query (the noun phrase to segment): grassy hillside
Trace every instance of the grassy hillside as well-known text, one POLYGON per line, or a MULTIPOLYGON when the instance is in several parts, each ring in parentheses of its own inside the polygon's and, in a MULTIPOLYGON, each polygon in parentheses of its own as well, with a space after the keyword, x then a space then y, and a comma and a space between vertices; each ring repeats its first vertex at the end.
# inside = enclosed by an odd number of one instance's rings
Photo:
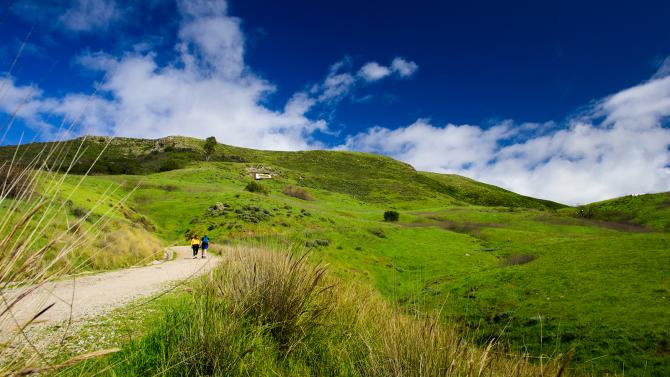
MULTIPOLYGON (((364 153, 325 151, 283 152, 254 150, 219 144, 208 160, 212 162, 243 162, 255 167, 276 173, 303 186, 349 195, 360 200, 371 202, 392 202, 397 203, 430 200, 439 205, 465 203, 480 205, 513 206, 554 209, 565 207, 557 203, 526 197, 495 187, 457 176, 416 172, 410 165, 386 157, 364 153)), ((109 138, 90 136, 60 143, 58 158, 54 159, 60 170, 75 173, 85 173, 90 169, 93 174, 147 174, 180 169, 190 164, 205 161, 204 140, 182 137, 170 137, 154 140, 123 138, 109 138)), ((36 159, 45 158, 58 143, 35 143, 19 147, 17 162, 25 164, 36 159)), ((16 147, 0 147, 0 161, 11 160, 16 152, 16 147)))
POLYGON ((451 174, 442 174, 423 172, 421 174, 430 178, 440 183, 446 188, 449 195, 466 203, 484 206, 496 206, 558 209, 566 206, 551 201, 538 199, 517 194, 499 187, 479 182, 462 176, 451 174))
MULTIPOLYGON (((576 349, 572 367, 597 374, 621 372, 652 375, 670 375, 670 315, 670 234, 639 227, 622 227, 619 223, 574 217, 575 209, 531 198, 457 176, 416 172, 412 167, 385 157, 349 152, 265 152, 220 145, 208 163, 204 160, 198 139, 172 138, 174 150, 151 152, 157 142, 125 139, 117 141, 127 149, 110 147, 116 158, 104 160, 110 165, 120 155, 148 160, 144 174, 97 175, 86 179, 85 188, 116 186, 118 195, 129 195, 126 207, 156 229, 152 232, 168 243, 184 243, 186 234, 208 234, 212 242, 228 244, 299 245, 309 248, 315 261, 325 261, 337 279, 373 287, 386 299, 409 313, 428 312, 439 313, 443 321, 460 323, 472 340, 483 346, 492 338, 498 339, 504 351, 527 352, 534 358, 576 349), (245 191, 253 169, 276 173, 275 179, 260 182, 268 194, 245 191), (149 169, 158 157, 167 158, 187 155, 179 169, 149 169), (304 189, 309 201, 283 193, 288 186, 304 189), (383 212, 392 209, 401 213, 399 222, 383 222, 383 212)), ((656 214, 649 212, 644 216, 651 222, 656 221, 656 214)))
POLYGON ((670 232, 670 191, 665 193, 638 195, 632 195, 604 201, 578 207, 575 211, 570 211, 574 216, 626 224, 645 226, 658 231, 663 231, 670 232))
POLYGON ((542 355, 576 348, 575 363, 586 370, 619 372, 625 362, 627 370, 668 370, 667 340, 670 320, 666 314, 669 306, 667 261, 670 256, 670 237, 664 233, 623 231, 606 223, 568 217, 548 211, 510 207, 489 207, 468 205, 454 199, 427 196, 412 200, 365 201, 343 193, 307 187, 312 200, 301 200, 282 193, 286 186, 305 182, 281 169, 283 175, 262 183, 270 192, 265 195, 243 190, 249 180, 246 170, 250 163, 197 163, 184 169, 143 176, 109 176, 96 178, 140 186, 131 198, 132 206, 149 218, 164 239, 182 243, 187 233, 208 234, 215 242, 297 244, 313 248, 313 259, 327 261, 337 277, 372 285, 387 298, 409 310, 441 310, 443 318, 467 324, 471 336, 484 343, 492 337, 498 337, 514 351, 542 355), (393 207, 401 212, 399 223, 387 223, 382 220, 383 211, 393 207), (223 204, 223 210, 215 210, 217 202, 223 204))
POLYGON ((2 245, 14 252, 13 270, 2 277, 11 281, 21 280, 23 276, 46 267, 51 271, 59 271, 63 273, 78 273, 86 271, 112 269, 146 263, 164 256, 160 240, 153 234, 155 227, 145 217, 134 210, 126 202, 130 193, 115 183, 88 177, 37 172, 35 195, 29 200, 2 196, 0 203, 0 239, 7 241, 2 245), (41 250, 38 258, 34 258, 34 251, 41 250), (21 267, 25 262, 31 267, 27 270, 21 267), (25 224, 17 228, 11 224, 25 224), (74 246, 71 252, 64 251, 74 246))

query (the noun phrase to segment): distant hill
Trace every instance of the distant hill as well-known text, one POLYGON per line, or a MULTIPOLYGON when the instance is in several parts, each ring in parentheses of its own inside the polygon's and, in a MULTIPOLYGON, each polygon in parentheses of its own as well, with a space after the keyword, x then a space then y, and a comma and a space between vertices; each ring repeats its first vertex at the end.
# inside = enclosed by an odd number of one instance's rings
POLYGON ((670 192, 639 195, 632 195, 589 204, 584 206, 581 206, 574 210, 574 216, 613 222, 626 223, 645 226, 656 230, 670 232, 670 192))
POLYGON ((554 202, 521 195, 493 185, 487 184, 465 177, 453 174, 442 174, 423 172, 420 174, 435 180, 448 189, 449 195, 464 202, 477 205, 488 206, 522 207, 531 208, 548 208, 557 209, 566 207, 565 205, 554 202))
MULTIPOLYGON (((459 176, 418 172, 411 166, 388 157, 365 153, 338 151, 310 151, 292 152, 262 151, 219 144, 209 161, 216 162, 234 162, 260 165, 268 169, 281 170, 282 174, 290 176, 302 186, 348 194, 360 200, 371 202, 393 202, 413 201, 431 198, 447 199, 453 204, 466 204, 490 206, 521 207, 543 209, 558 209, 566 206, 554 202, 527 197, 490 185, 459 176)), ((59 150, 59 161, 67 162, 58 166, 58 170, 81 174, 90 169, 92 174, 121 174, 138 175, 180 169, 192 163, 205 161, 204 140, 177 136, 172 136, 154 140, 129 138, 114 138, 87 136, 63 142, 34 143, 20 146, 17 155, 17 162, 26 164, 36 158, 43 158, 52 150, 59 150), (92 169, 91 164, 98 159, 92 169)), ((17 150, 14 146, 0 147, 0 160, 10 160, 17 150)))

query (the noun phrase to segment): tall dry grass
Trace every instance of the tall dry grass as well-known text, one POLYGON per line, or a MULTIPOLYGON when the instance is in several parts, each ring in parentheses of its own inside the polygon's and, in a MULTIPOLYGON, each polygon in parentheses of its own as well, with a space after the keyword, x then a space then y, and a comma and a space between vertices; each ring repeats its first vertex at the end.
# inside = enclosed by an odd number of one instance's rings
POLYGON ((22 154, 22 148, 17 146, 12 160, 3 162, 0 177, 0 207, 2 214, 0 221, 0 376, 23 371, 28 374, 45 367, 52 368, 44 352, 45 344, 61 342, 69 335, 67 331, 58 332, 57 338, 43 340, 38 343, 28 334, 28 329, 59 300, 68 299, 50 296, 47 289, 49 282, 63 278, 79 270, 82 266, 100 263, 101 253, 111 247, 92 247, 103 231, 108 238, 114 236, 108 232, 113 226, 110 215, 127 197, 123 198, 114 205, 108 206, 116 188, 112 184, 88 209, 72 220, 69 216, 68 206, 87 176, 74 176, 74 189, 70 182, 65 189, 70 169, 85 150, 85 137, 79 144, 58 142, 47 144, 29 161, 22 154), (27 302, 38 303, 26 309, 27 302), (31 315, 25 317, 25 311, 33 311, 31 315), (16 315, 20 307, 23 315, 16 315), (65 155, 75 155, 71 159, 65 155))
POLYGON ((236 247, 227 255, 217 275, 212 278, 208 287, 223 295, 229 304, 229 309, 233 314, 243 316, 264 324, 283 351, 290 352, 298 346, 310 332, 328 316, 333 309, 333 286, 324 284, 325 267, 321 265, 312 265, 305 263, 307 253, 300 254, 290 249, 284 253, 265 252, 261 249, 253 249, 236 247))
POLYGON ((111 367, 109 375, 230 376, 235 375, 396 376, 567 376, 569 357, 560 356, 534 364, 527 355, 506 355, 493 341, 482 347, 468 340, 457 326, 439 322, 438 315, 410 315, 381 297, 372 288, 341 282, 327 274, 327 267, 311 261, 303 251, 292 248, 276 251, 255 247, 234 246, 224 252, 222 264, 196 285, 188 298, 181 298, 166 309, 165 316, 147 336, 129 345, 124 352, 103 362, 99 361, 74 369, 72 375, 111 367))

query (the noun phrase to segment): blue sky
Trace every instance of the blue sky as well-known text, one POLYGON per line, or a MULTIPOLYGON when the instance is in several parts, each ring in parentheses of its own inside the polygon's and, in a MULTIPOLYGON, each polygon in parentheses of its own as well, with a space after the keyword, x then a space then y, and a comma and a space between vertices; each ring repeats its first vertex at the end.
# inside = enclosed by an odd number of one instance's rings
POLYGON ((175 134, 203 137, 214 135, 223 143, 259 148, 289 150, 319 148, 346 149, 381 153, 412 163, 417 169, 462 174, 526 194, 574 204, 622 195, 670 190, 670 132, 667 127, 670 105, 670 30, 667 26, 668 2, 504 2, 450 2, 261 1, 153 1, 74 0, 44 4, 33 0, 21 0, 0 5, 0 121, 8 130, 2 144, 52 139, 89 133, 152 138, 175 134))

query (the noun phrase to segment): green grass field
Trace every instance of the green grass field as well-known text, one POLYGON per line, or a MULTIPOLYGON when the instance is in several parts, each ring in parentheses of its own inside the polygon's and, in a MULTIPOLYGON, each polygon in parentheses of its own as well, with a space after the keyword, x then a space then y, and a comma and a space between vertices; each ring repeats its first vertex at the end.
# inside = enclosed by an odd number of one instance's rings
MULTIPOLYGON (((579 216, 579 209, 527 197, 458 176, 416 172, 412 167, 385 157, 349 152, 262 152, 220 145, 209 163, 202 161, 201 140, 178 138, 157 149, 157 142, 127 139, 114 142, 96 175, 87 177, 75 204, 86 207, 111 184, 119 197, 128 196, 123 208, 113 213, 122 221, 146 224, 142 228, 167 243, 184 244, 187 234, 207 234, 215 244, 297 244, 312 249, 311 259, 325 262, 337 278, 372 286, 388 300, 412 314, 417 310, 439 313, 445 322, 457 321, 467 335, 482 345, 494 337, 511 352, 527 352, 537 357, 576 349, 572 367, 597 374, 614 373, 655 376, 670 375, 670 233, 666 233, 668 217, 667 194, 630 197, 594 204, 593 216, 579 216), (245 191, 252 168, 277 174, 274 179, 260 182, 270 191, 267 195, 245 191), (313 200, 303 200, 282 193, 289 184, 306 189, 313 200), (398 210, 401 219, 394 223, 383 222, 384 210, 398 210), (147 161, 136 168, 110 170, 108 166, 122 166, 128 160, 147 161)), ((100 141, 88 142, 92 151, 100 149, 100 141)))

